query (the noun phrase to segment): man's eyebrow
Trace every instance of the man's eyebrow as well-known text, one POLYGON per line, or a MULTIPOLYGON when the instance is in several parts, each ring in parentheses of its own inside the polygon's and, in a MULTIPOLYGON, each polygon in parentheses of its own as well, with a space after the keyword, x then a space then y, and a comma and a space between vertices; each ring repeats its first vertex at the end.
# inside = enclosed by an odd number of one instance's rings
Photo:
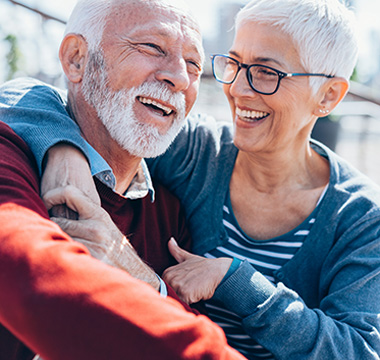
MULTIPOLYGON (((253 62, 254 63, 275 63, 282 67, 284 65, 278 60, 273 58, 267 57, 256 57, 253 62)), ((229 54, 235 57, 240 58, 239 54, 235 51, 231 50, 230 52, 229 50, 229 54)))

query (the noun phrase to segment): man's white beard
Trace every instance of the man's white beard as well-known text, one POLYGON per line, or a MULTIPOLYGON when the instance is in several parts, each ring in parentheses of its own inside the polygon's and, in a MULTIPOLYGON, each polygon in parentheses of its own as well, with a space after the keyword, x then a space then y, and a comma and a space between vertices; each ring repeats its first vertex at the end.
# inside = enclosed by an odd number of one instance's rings
POLYGON ((100 52, 90 55, 90 60, 86 67, 82 86, 82 90, 86 101, 94 107, 100 119, 113 139, 124 149, 128 151, 131 155, 144 158, 156 157, 164 153, 178 134, 184 124, 185 116, 185 97, 183 93, 177 93, 173 92, 164 84, 160 82, 146 82, 139 86, 130 89, 113 92, 107 85, 107 77, 105 68, 103 55, 100 52), (165 134, 160 134, 158 130, 155 126, 138 120, 135 114, 133 107, 137 96, 148 97, 161 100, 174 106, 177 111, 172 125, 165 134))

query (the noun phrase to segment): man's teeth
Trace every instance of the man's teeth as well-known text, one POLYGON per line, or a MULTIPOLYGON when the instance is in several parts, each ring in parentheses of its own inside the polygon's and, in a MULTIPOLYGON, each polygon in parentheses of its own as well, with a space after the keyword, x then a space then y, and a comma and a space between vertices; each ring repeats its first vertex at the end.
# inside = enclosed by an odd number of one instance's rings
POLYGON ((244 110, 237 108, 236 109, 236 114, 240 117, 249 118, 253 120, 257 120, 263 118, 268 115, 268 113, 259 111, 252 111, 244 110))
POLYGON ((167 115, 169 115, 172 111, 172 109, 154 100, 148 98, 140 97, 139 96, 139 101, 144 104, 152 105, 160 109, 167 115))

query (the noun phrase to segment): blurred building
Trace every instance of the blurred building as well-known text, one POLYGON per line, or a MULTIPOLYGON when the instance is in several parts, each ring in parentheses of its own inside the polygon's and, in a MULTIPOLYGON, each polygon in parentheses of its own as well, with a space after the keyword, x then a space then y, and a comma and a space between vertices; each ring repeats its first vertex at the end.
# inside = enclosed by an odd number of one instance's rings
MULTIPOLYGON (((236 1, 232 2, 221 2, 215 10, 217 13, 215 28, 216 26, 216 35, 213 37, 209 37, 205 33, 204 40, 204 45, 207 58, 210 54, 220 53, 227 53, 233 41, 234 33, 234 23, 235 17, 237 13, 240 9, 247 1, 236 1)), ((206 60, 206 75, 211 72, 210 61, 206 60)))
POLYGON ((219 22, 218 26, 219 30, 218 38, 216 42, 218 49, 218 53, 227 53, 233 41, 235 32, 234 25, 236 15, 241 8, 242 8, 244 4, 241 0, 240 2, 234 2, 222 4, 218 10, 219 14, 219 22))

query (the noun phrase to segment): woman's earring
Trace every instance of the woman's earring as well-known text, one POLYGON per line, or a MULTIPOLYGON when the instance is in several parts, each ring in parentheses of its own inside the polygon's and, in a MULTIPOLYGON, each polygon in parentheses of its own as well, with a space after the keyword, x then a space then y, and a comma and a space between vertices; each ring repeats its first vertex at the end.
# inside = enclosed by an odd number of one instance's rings
POLYGON ((319 109, 319 112, 322 114, 327 115, 325 114, 329 113, 329 110, 319 109))

